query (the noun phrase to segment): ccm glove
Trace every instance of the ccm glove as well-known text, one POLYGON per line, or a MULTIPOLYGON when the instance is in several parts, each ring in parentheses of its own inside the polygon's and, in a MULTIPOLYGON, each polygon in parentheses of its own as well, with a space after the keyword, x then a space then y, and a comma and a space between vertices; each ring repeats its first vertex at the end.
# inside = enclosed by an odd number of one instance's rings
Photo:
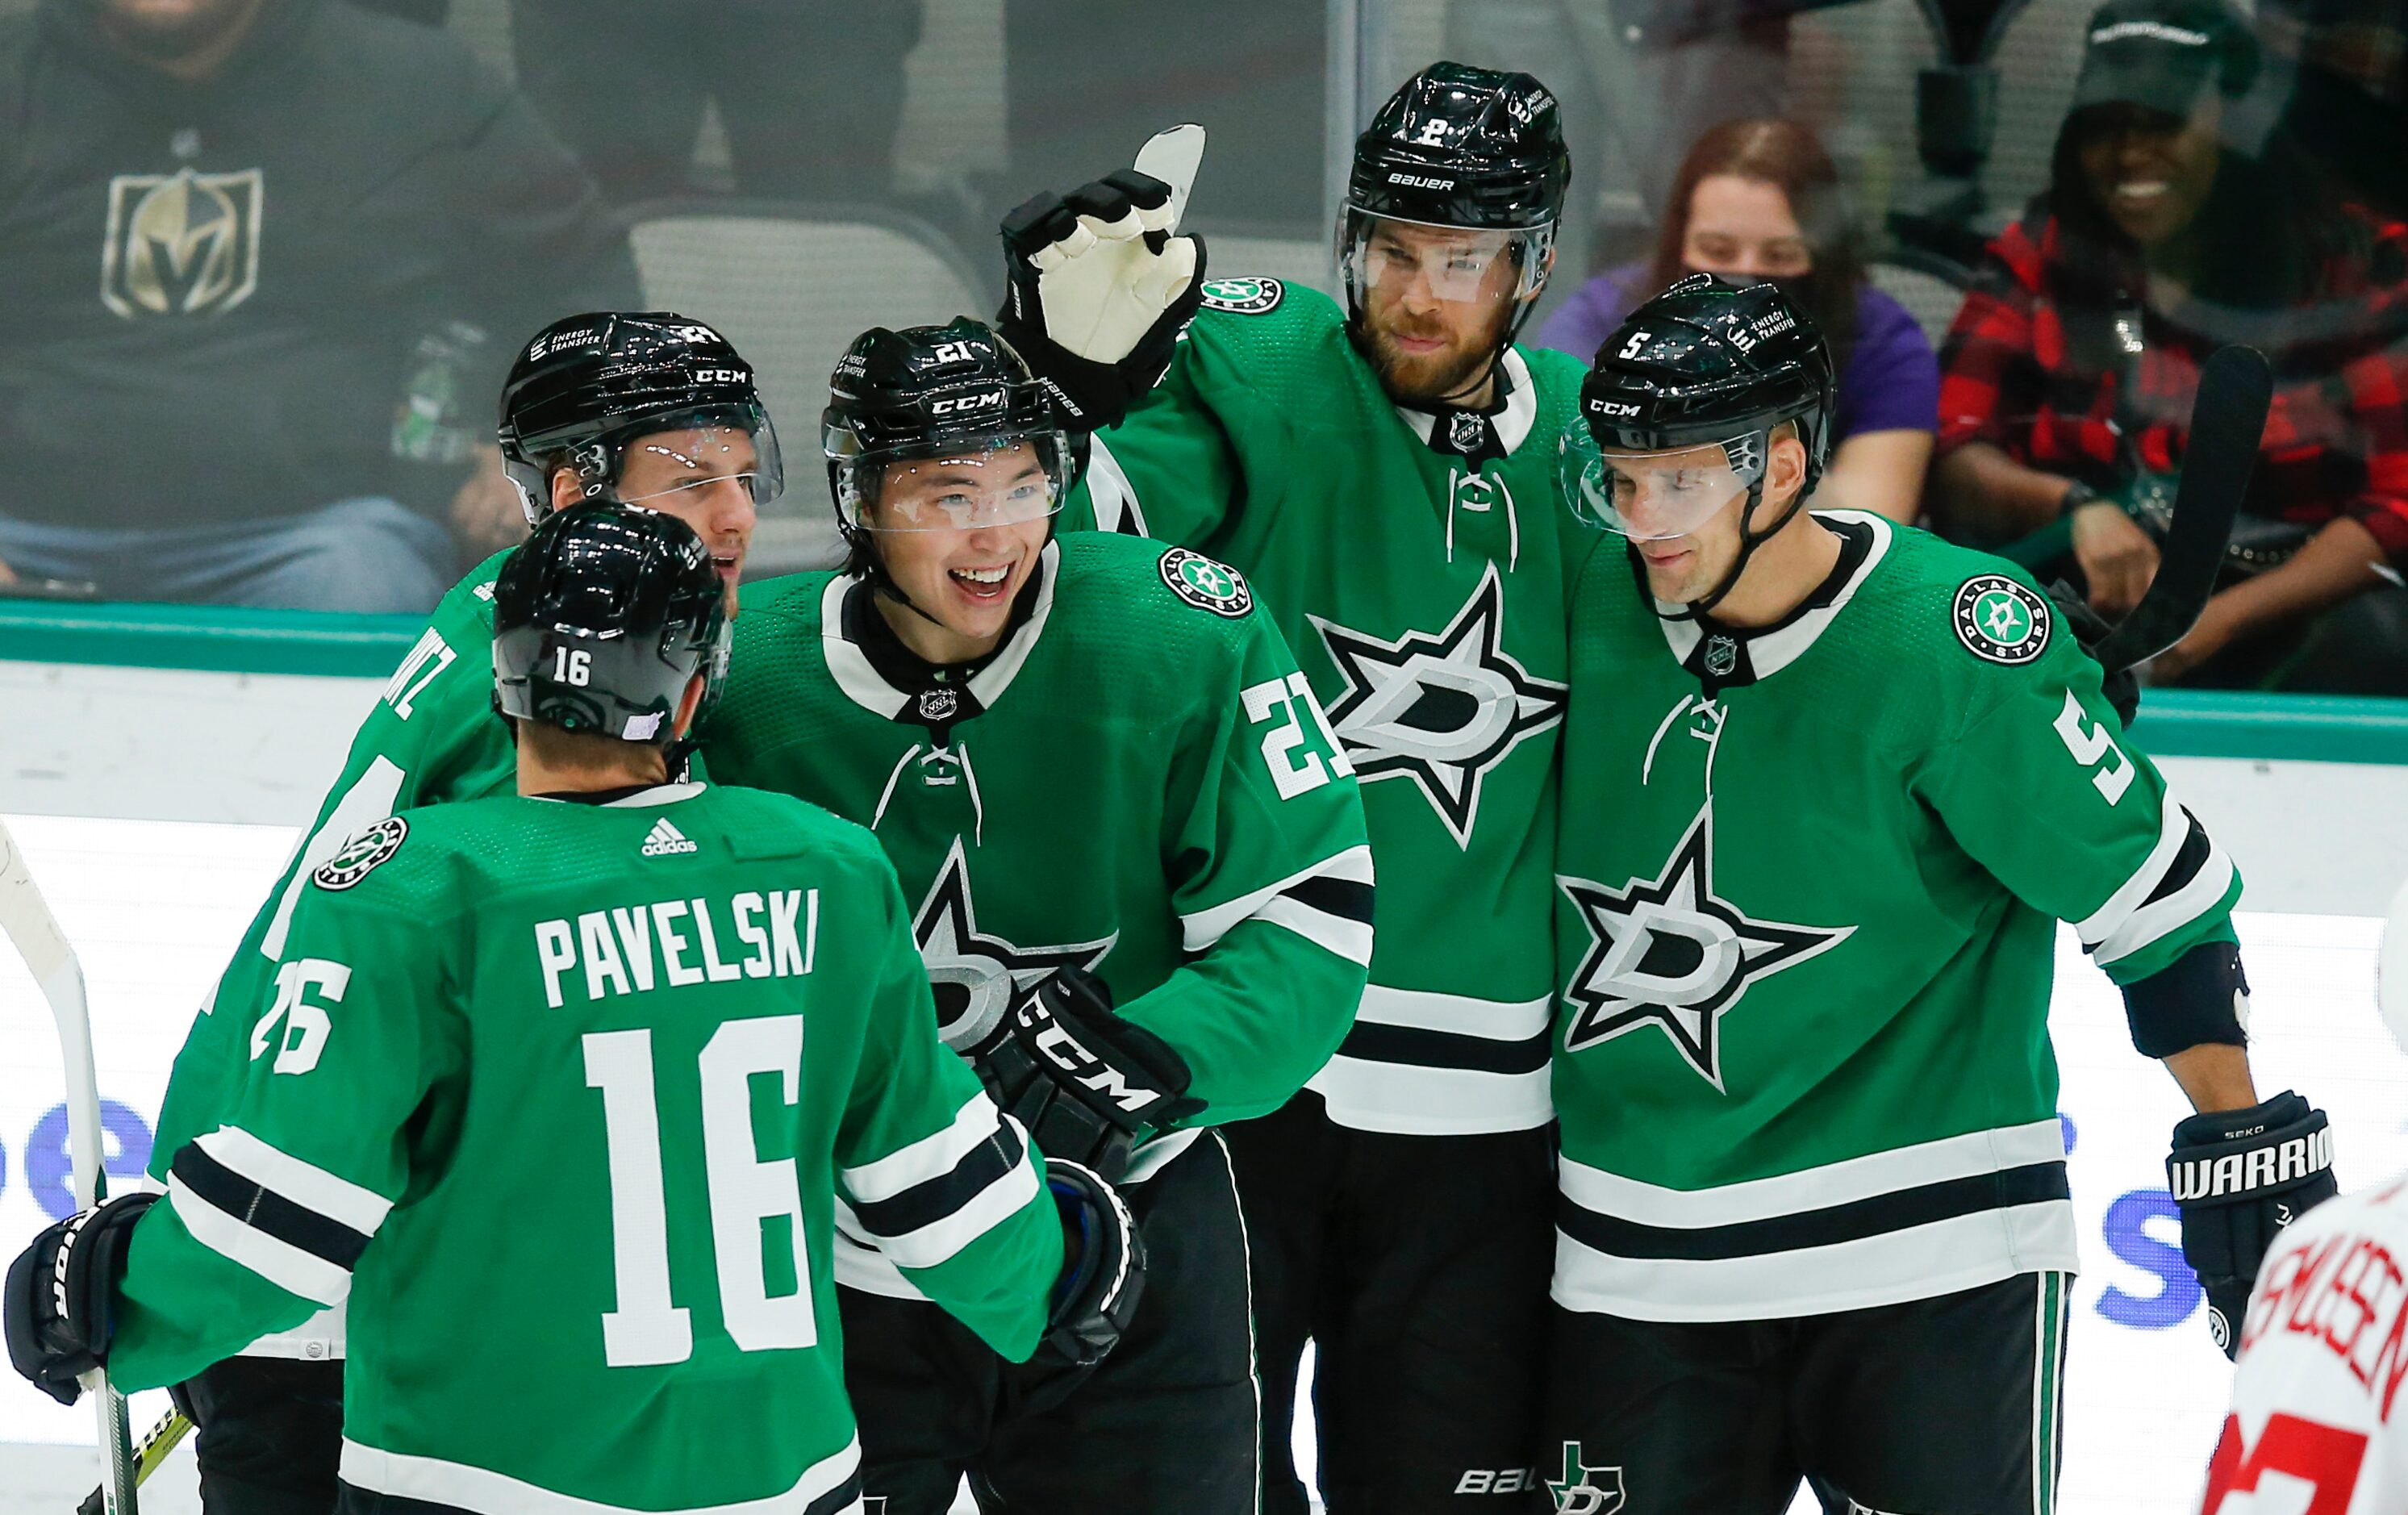
POLYGON ((1119 170, 1066 195, 1040 193, 1010 212, 1000 226, 1007 260, 1008 293, 996 328, 1049 391, 1066 431, 1086 434, 1115 424, 1167 372, 1180 333, 1200 306, 1206 256, 1201 238, 1174 235, 1201 149, 1202 129, 1183 126, 1160 135, 1140 154, 1138 168, 1119 170))
POLYGON ((103 1365, 113 1335, 115 1293, 123 1273, 134 1223, 161 1195, 151 1191, 114 1198, 44 1229, 9 1267, 0 1297, 0 1317, 11 1363, 19 1373, 63 1405, 73 1405, 82 1392, 77 1379, 103 1365))
POLYGON ((2336 1193, 2328 1117, 2288 1091, 2247 1109, 2197 1114, 2177 1123, 2168 1164, 2169 1186, 2179 1207, 2184 1257, 2197 1274, 2209 1304, 2209 1323, 2217 1345, 2229 1357, 2238 1357, 2238 1327, 2264 1257, 2280 1230, 2336 1193))
POLYGON ((1192 1078, 1182 1057, 1160 1037, 1116 1014, 1109 988, 1092 974, 1070 967, 1049 977, 1010 1011, 995 1032, 968 1055, 997 1106, 1021 1122, 1041 1152, 1090 1167, 1110 1182, 1125 1175, 1132 1150, 1142 1136, 1201 1111, 1204 1103, 1185 1096, 1192 1078))
POLYGON ((1051 1298, 1046 1330, 1039 1349, 1039 1355, 1079 1366, 1094 1365, 1111 1351, 1133 1321, 1143 1288, 1146 1258, 1133 1217, 1116 1190, 1090 1168, 1056 1158, 1046 1159, 1047 1184, 1065 1226, 1065 1265, 1051 1298))

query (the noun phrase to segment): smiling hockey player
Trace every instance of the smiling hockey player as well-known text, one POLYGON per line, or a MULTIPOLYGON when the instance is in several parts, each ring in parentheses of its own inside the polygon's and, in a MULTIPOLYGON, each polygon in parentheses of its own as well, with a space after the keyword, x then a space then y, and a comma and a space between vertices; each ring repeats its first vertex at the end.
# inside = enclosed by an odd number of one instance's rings
POLYGON ((1546 1432, 1559 1508, 1779 1514, 1805 1476, 1837 1510, 2011 1512, 2055 1508, 2062 1360, 2075 1239, 2046 1016, 2058 921, 2122 988, 2135 1046, 2164 1063, 2197 1109, 2172 1138, 2186 1252, 2204 1282, 2221 1346, 2274 1230, 2332 1191, 2325 1118, 2294 1093, 2259 1103, 2244 1050, 2245 985, 2229 915, 2241 885, 2232 865, 2121 731, 2094 661, 2018 569, 1868 513, 1804 509, 1828 451, 1833 382, 1826 346, 1774 286, 1732 289, 1698 275, 1638 308, 1601 350, 1564 457, 1567 495, 1627 541, 1592 555, 1575 599, 1558 861, 1560 995, 1554 1079, 1563 1158, 1546 1432))

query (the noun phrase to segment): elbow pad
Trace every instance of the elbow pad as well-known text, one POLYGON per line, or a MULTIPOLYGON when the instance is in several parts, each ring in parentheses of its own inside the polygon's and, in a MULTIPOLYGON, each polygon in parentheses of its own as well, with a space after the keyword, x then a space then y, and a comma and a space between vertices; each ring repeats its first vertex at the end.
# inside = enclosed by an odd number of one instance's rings
POLYGON ((2160 1059, 2203 1044, 2247 1046, 2248 989, 2236 944, 2218 940, 2195 946, 2160 972, 2122 987, 2133 1046, 2145 1056, 2160 1059))

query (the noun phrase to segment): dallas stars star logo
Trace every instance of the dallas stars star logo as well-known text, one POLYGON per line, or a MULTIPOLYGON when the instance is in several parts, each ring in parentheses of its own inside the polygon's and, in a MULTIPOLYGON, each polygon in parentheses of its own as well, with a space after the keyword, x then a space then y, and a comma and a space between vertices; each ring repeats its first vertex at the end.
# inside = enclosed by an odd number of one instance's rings
POLYGON ((1545 1480, 1557 1515, 1612 1515, 1623 1508, 1627 1498, 1621 1466, 1593 1466, 1584 1463, 1581 1441, 1564 1441, 1560 1478, 1545 1480))
POLYGON ((1711 807, 1701 810, 1656 879, 1632 879, 1620 891, 1573 878, 1557 880, 1592 932, 1593 941, 1565 995, 1577 1013, 1565 1036, 1565 1050, 1572 1052, 1649 1025, 1660 1027, 1685 1059, 1718 1091, 1723 1088, 1719 1058, 1719 1020, 1739 1002, 1751 983, 1826 951, 1852 936, 1855 926, 1828 929, 1754 919, 1716 895, 1713 885, 1711 807))
POLYGON ((1044 979, 1064 966, 1094 971, 1116 943, 1117 934, 1084 943, 1024 949, 978 928, 963 843, 957 836, 913 922, 914 938, 932 982, 942 1040, 960 1050, 978 1045, 994 1029, 1011 1004, 1044 979))
POLYGON ((1501 648, 1503 613, 1501 579, 1492 562, 1480 584, 1444 630, 1435 636, 1413 630, 1393 643, 1312 617, 1346 687, 1326 712, 1362 783, 1400 777, 1413 780, 1461 847, 1467 847, 1476 824, 1483 780, 1519 743, 1561 722, 1566 706, 1566 685, 1534 677, 1501 648))

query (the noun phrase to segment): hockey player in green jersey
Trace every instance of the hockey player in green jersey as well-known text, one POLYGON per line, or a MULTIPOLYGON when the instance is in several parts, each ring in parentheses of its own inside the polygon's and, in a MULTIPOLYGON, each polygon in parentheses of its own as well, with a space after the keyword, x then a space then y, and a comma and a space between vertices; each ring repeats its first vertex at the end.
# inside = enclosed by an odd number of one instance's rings
MULTIPOLYGON (((678 314, 590 313, 555 322, 529 341, 507 379, 498 416, 502 449, 532 526, 554 509, 585 500, 616 499, 679 517, 704 537, 731 599, 759 506, 778 497, 783 480, 778 443, 744 359, 713 329, 678 314)), ((494 582, 507 551, 481 563, 447 594, 355 735, 344 766, 209 1001, 251 1005, 282 956, 291 919, 308 877, 352 836, 401 809, 509 793, 516 769, 509 728, 493 715, 489 662, 494 582)), ((295 1331, 271 1336, 178 1390, 200 1425, 197 1449, 207 1515, 322 1515, 332 1506, 341 1423, 341 1315, 333 1311, 295 1331)), ((205 1008, 179 1056, 159 1124, 152 1175, 163 1183, 173 1153, 218 1119, 220 1106, 247 1065, 249 1021, 205 1008)))
POLYGON ((1306 1093, 1267 1121, 1230 1130, 1252 1230, 1274 1515, 1302 1515, 1308 1505, 1285 1452, 1302 1345, 1314 1338, 1320 1485, 1335 1515, 1500 1509, 1538 1488, 1531 1467, 1553 1206, 1546 1074, 1555 744, 1565 704, 1566 565, 1592 537, 1555 504, 1553 471, 1558 435, 1576 421, 1579 362, 1512 343, 1546 280, 1570 170, 1553 97, 1535 79, 1440 63, 1414 77, 1383 107, 1357 143, 1337 248, 1346 304, 1273 279, 1218 279, 1175 348, 1160 325, 1116 364, 1063 350, 1069 335, 1105 326, 1085 307, 1119 291, 1081 273, 1097 253, 1140 264, 1122 309, 1162 286, 1111 230, 1125 215, 1159 222, 1168 186, 1124 173, 1068 196, 1032 200, 1005 223, 1013 286, 1000 332, 1087 416, 1125 419, 1095 436, 1091 467, 1063 522, 1151 536, 1210 554, 1240 570, 1284 632, 1357 773, 1382 881, 1380 942, 1354 1029, 1306 1093))
POLYGON ((824 427, 833 494, 853 557, 846 571, 768 580, 745 589, 728 693, 703 736, 714 776, 802 796, 868 827, 896 865, 949 1043, 971 1061, 1040 1149, 1125 1179, 1152 1259, 1147 1296, 1119 1351, 1091 1373, 1003 1363, 868 1249, 838 1247, 848 1378, 861 1419, 866 1490, 891 1515, 943 1515, 966 1473, 983 1508, 1248 1515, 1256 1508, 1258 1408, 1252 1369, 1245 1233, 1225 1148, 1208 1126, 1276 1109, 1325 1062, 1347 1031, 1372 954, 1372 877, 1357 786, 1281 635, 1241 576, 1195 552, 1113 535, 1052 536, 1070 451, 1041 389, 978 322, 951 325, 865 333, 838 365, 824 427))
POLYGON ((667 750, 692 722, 726 645, 724 587, 699 537, 668 515, 599 504, 552 518, 507 562, 497 581, 493 680, 517 736, 514 793, 400 813, 361 834, 309 876, 269 992, 248 1007, 250 1062, 221 1122, 179 1148, 165 1193, 117 1198, 46 1231, 9 1270, 4 1316, 13 1362, 69 1402, 77 1371, 101 1362, 127 1388, 178 1381, 257 1336, 348 1299, 351 1352, 338 1508, 511 1515, 538 1508, 662 1512, 750 1506, 816 1515, 860 1511, 859 1450, 844 1389, 829 1255, 835 1194, 900 1269, 1005 1355, 1107 1351, 1143 1267, 1127 1214, 1108 1184, 1074 1164, 1039 1164, 968 1069, 943 1049, 895 875, 871 837, 792 797, 671 780, 667 750))
POLYGON ((2077 1261, 2047 1017, 2058 921, 2121 988, 2138 1050, 2163 1061, 2199 1112, 2175 1129, 2172 1188, 2221 1345, 2275 1228, 2333 1191, 2325 1118, 2296 1093, 2259 1102, 2244 1049, 2245 986, 2229 913, 2242 887, 2232 865, 2124 733, 2101 691, 2102 670, 2020 569, 1867 513, 1803 509, 1828 450, 1833 380, 1826 347, 1777 288, 1693 277, 1638 308, 1600 350, 1564 455, 1567 496, 1619 536, 1590 556, 1575 597, 1558 854, 1560 990, 1554 1071, 1562 1185, 1546 1432, 1558 1509, 1779 1515, 1806 1477, 1833 1510, 2009 1512, 2054 1509, 2069 1280, 2077 1261))

